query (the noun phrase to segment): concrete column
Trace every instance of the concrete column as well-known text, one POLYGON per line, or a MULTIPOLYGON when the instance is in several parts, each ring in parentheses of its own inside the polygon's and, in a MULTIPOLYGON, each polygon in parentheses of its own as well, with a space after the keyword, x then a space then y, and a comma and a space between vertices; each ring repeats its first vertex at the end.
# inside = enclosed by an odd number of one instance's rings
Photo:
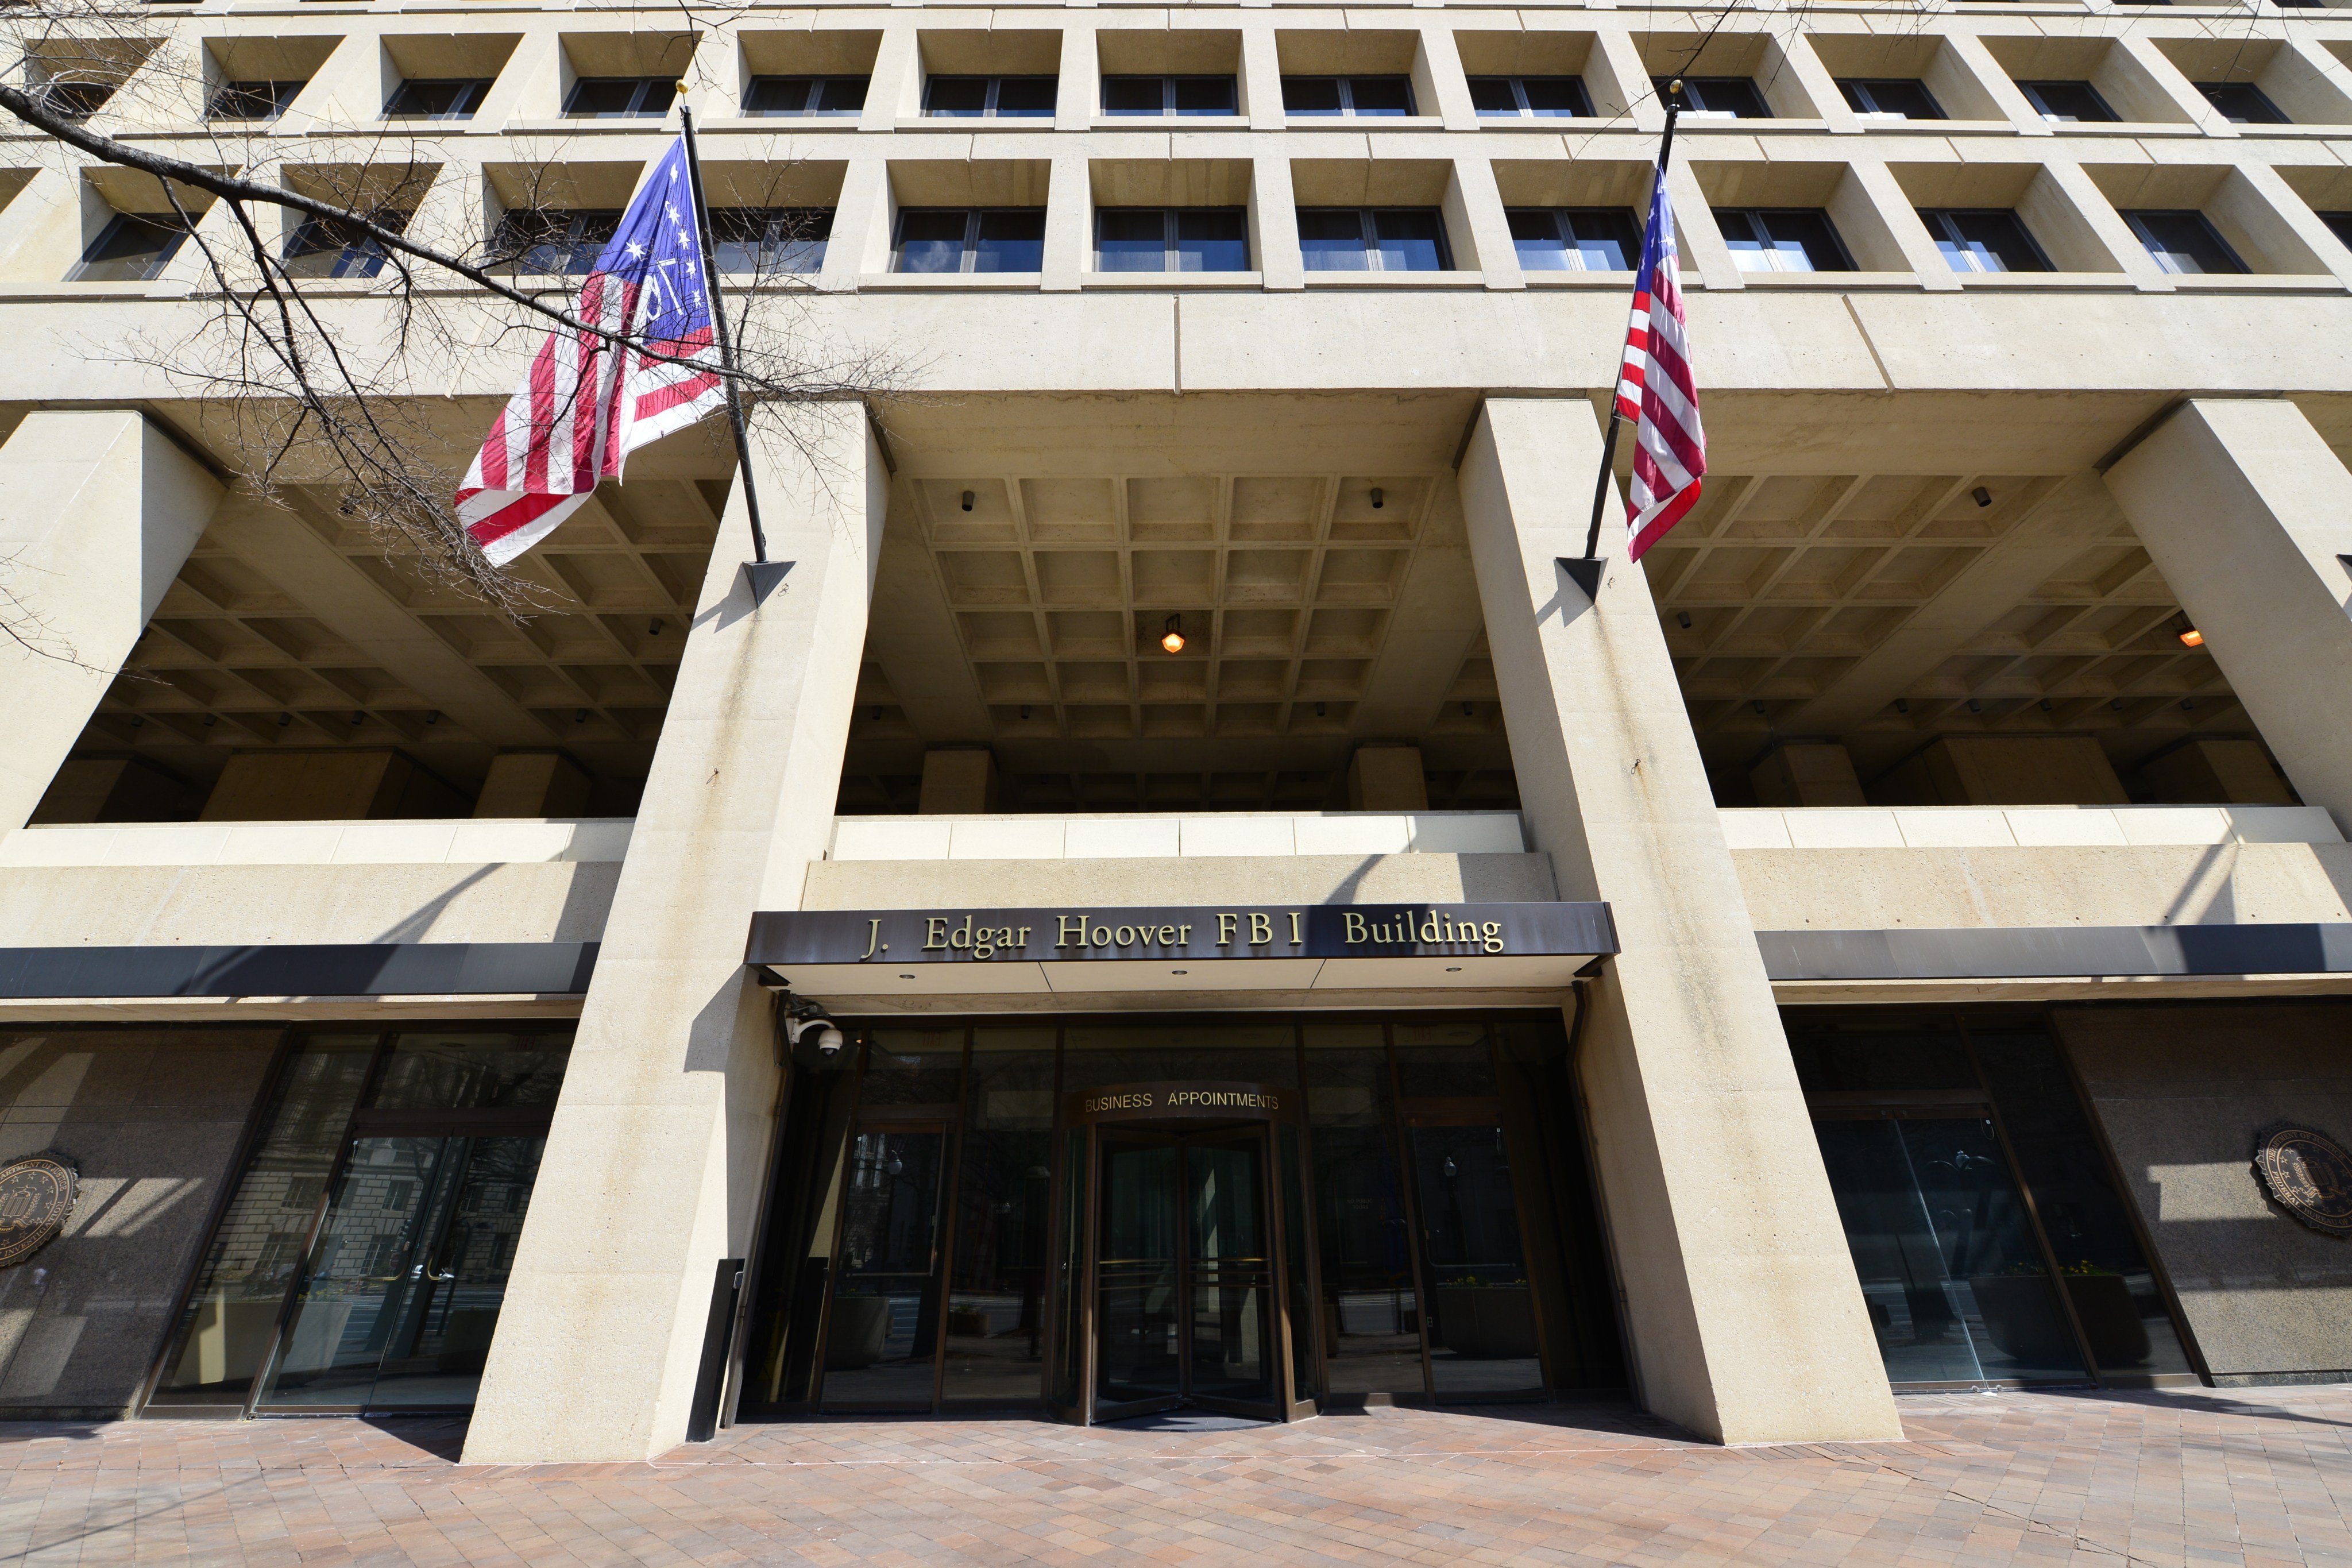
POLYGON ((2352 474, 2291 400, 2195 400, 2183 404, 2162 426, 2110 468, 2105 480, 2299 795, 2307 804, 2326 805, 2341 827, 2352 828, 2352 578, 2340 556, 2352 552, 2352 474))
POLYGON ((917 811, 924 815, 985 815, 998 810, 1000 781, 992 753, 984 748, 960 748, 927 751, 924 757, 917 811))
POLYGON ((7 715, 7 744, 0 747, 0 833, 24 825, 118 673, 219 503, 225 489, 206 470, 134 411, 34 411, 0 447, 0 610, 15 636, 0 635, 0 712, 7 715))
POLYGON ((1901 1436, 1895 1409, 1734 868, 1643 571, 1625 563, 1622 519, 1612 501, 1601 548, 1612 559, 1595 605, 1554 564, 1580 552, 1601 432, 1584 401, 1488 399, 1459 469, 1460 496, 1526 818, 1537 847, 1551 855, 1560 897, 1609 901, 1623 950, 1591 985, 1580 1067, 1642 1399, 1651 1410, 1724 1443, 1888 1439, 1901 1436))
POLYGON ((824 458, 812 471, 791 441, 755 433, 753 446, 772 559, 793 563, 782 583, 757 605, 739 565, 751 556, 740 483, 723 519, 604 935, 465 1452, 472 1462, 644 1460, 683 1439, 703 1341, 716 1260, 747 1253, 766 1163, 778 1080, 772 1005, 740 963, 751 913, 759 907, 797 908, 807 863, 821 856, 831 830, 887 492, 883 466, 857 404, 817 405, 794 415, 824 458))

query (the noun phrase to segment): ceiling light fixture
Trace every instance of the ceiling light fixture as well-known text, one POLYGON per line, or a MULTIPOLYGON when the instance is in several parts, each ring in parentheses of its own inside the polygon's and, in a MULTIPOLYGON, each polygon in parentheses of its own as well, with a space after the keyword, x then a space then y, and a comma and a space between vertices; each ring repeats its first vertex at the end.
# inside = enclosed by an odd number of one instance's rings
POLYGON ((1992 504, 1992 497, 1987 487, 1978 486, 1971 491, 1972 498, 1979 509, 1990 508, 1992 504))
POLYGON ((961 510, 967 513, 973 511, 977 494, 973 490, 966 489, 961 493, 960 502, 961 510))
POLYGON ((1187 645, 1187 640, 1181 627, 1181 615, 1171 615, 1168 619, 1159 644, 1166 653, 1172 655, 1181 653, 1187 645))
POLYGON ((1372 510, 1382 510, 1384 506, 1384 492, 1380 487, 1372 487, 1370 491, 1370 500, 1372 510))
POLYGON ((2194 648, 2204 646, 2205 638, 2201 631, 2196 627, 2184 612, 2173 617, 2172 627, 2179 641, 2183 647, 2194 648))

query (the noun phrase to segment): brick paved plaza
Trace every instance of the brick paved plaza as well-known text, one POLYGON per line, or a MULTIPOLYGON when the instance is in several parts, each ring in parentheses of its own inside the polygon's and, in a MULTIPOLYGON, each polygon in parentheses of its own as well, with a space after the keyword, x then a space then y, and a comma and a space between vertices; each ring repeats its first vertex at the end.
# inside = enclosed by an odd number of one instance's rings
POLYGON ((828 1423, 742 1427, 652 1464, 493 1468, 457 1465, 460 1422, 327 1419, 225 1424, 150 1421, 91 1427, 25 1424, 0 1428, 0 1563, 1279 1563, 2076 1564, 2352 1564, 2352 1390, 2336 1386, 2231 1391, 1912 1396, 1901 1402, 1910 1442, 1718 1449, 1618 1407, 1542 1406, 1493 1414, 1385 1410, 1279 1427, 1084 1431, 1021 1420, 828 1423))

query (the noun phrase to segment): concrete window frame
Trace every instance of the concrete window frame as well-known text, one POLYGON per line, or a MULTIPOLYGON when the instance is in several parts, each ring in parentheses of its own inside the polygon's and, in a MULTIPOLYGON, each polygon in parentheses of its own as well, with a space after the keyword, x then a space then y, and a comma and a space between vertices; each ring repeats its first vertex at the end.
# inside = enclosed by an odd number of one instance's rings
POLYGON ((858 260, 857 288, 867 289, 950 288, 1030 290, 1041 287, 1044 274, 1010 272, 902 273, 896 270, 902 216, 907 209, 1036 209, 1046 215, 1046 268, 1055 267, 1053 236, 1068 192, 1055 192, 1050 159, 971 159, 944 152, 935 156, 889 159, 884 166, 883 199, 866 233, 854 236, 836 224, 828 252, 856 253, 858 260))
MULTIPOLYGON (((1607 209, 1624 213, 1637 241, 1647 217, 1654 165, 1633 159, 1560 159, 1557 157, 1497 157, 1489 164, 1507 224, 1512 212, 1537 209, 1549 211, 1607 209)), ((1523 269, 1525 283, 1531 288, 1601 288, 1619 289, 1630 287, 1632 272, 1523 269)), ((1678 227, 1686 228, 1692 218, 1685 213, 1678 216, 1678 227)))
POLYGON ((1379 129, 1428 129, 1444 123, 1445 101, 1456 96, 1466 102, 1468 89, 1456 60, 1442 62, 1452 79, 1440 83, 1441 63, 1433 59, 1421 32, 1402 29, 1344 31, 1285 27, 1276 33, 1276 53, 1281 79, 1401 77, 1408 86, 1411 100, 1405 115, 1360 115, 1345 110, 1336 116, 1284 113, 1286 124, 1297 129, 1317 129, 1342 123, 1350 131, 1379 129))
POLYGON ((280 94, 267 122, 288 130, 287 117, 299 108, 305 94, 343 39, 340 35, 315 35, 288 37, 226 37, 205 39, 201 49, 203 114, 207 121, 220 118, 223 99, 236 83, 260 81, 294 85, 292 92, 280 94))
POLYGON ((2289 126, 2251 126, 2240 134, 2290 134, 2352 124, 2352 96, 2339 83, 2342 67, 2315 56, 2296 41, 2280 38, 2235 40, 2218 38, 2155 37, 2149 40, 2156 51, 2191 84, 2212 83, 2252 86, 2289 118, 2289 126))
POLYGON ((1094 66, 1092 93, 1085 107, 1087 121, 1094 129, 1131 131, 1161 125, 1193 130, 1239 127, 1248 123, 1252 75, 1242 32, 1232 27, 1101 27, 1092 32, 1094 66), (1113 77, 1220 78, 1232 81, 1233 108, 1223 115, 1165 110, 1159 115, 1134 112, 1110 113, 1106 107, 1104 79, 1113 77))
POLYGON ((569 133, 641 133, 654 125, 674 124, 678 100, 674 93, 658 120, 649 115, 632 115, 602 121, 574 118, 571 109, 583 79, 637 79, 650 85, 664 79, 675 83, 690 70, 702 38, 696 31, 649 31, 640 32, 567 32, 557 35, 555 94, 551 105, 541 100, 521 116, 525 120, 548 119, 569 133))
MULTIPOLYGON (((1334 209, 1379 210, 1422 209, 1440 215, 1446 265, 1437 271, 1305 272, 1307 287, 1415 284, 1483 284, 1484 246, 1494 241, 1473 222, 1471 204, 1457 164, 1453 160, 1393 158, 1366 159, 1302 158, 1289 161, 1294 210, 1334 209)), ((1506 230, 1499 242, 1508 244, 1506 230)))
POLYGON ((2219 119, 2181 77, 2143 39, 2095 37, 1985 37, 1981 46, 2015 84, 2042 80, 2086 82, 2114 112, 2116 121, 2055 122, 2063 135, 2196 134, 2207 121, 2219 119))
POLYGON ((2326 230, 2309 211, 2294 212, 2273 195, 2292 198, 2293 193, 2273 174, 2260 184, 2249 170, 2234 165, 2085 163, 2084 172, 2119 215, 2136 211, 2194 211, 2200 215, 2248 269, 2244 274, 2168 276, 2175 288, 2241 288, 2265 278, 2274 283, 2300 279, 2335 283, 2335 275, 2313 240, 2326 230))
POLYGON ((1769 111, 1770 119, 1720 120, 1686 114, 1680 123, 1695 132, 1748 134, 1792 130, 1818 132, 1827 128, 1832 110, 1843 111, 1843 100, 1801 37, 1783 39, 1769 31, 1654 31, 1632 34, 1633 45, 1650 80, 1641 84, 1645 92, 1656 91, 1650 83, 1678 78, 1743 78, 1748 79, 1769 111))
MULTIPOLYGON (((2121 256, 2050 166, 2038 163, 1953 162, 1889 163, 1889 172, 1912 210, 1906 216, 1916 221, 1918 209, 2009 209, 2051 263, 2053 272, 2030 275, 2035 285, 2062 281, 2129 285, 2128 268, 2121 256)), ((2029 275, 1967 272, 1956 274, 1966 287, 1997 286, 2029 275)))
MULTIPOLYGON (((1742 270, 1740 276, 1749 285, 1819 284, 1838 279, 1853 286, 1919 281, 1920 270, 1913 250, 1906 247, 1858 165, 1828 162, 1706 160, 1695 157, 1690 169, 1710 209, 1817 209, 1826 216, 1855 267, 1851 272, 1772 272, 1742 270)), ((1921 246, 1927 245, 1924 227, 1916 232, 1921 246)), ((1916 226, 1916 216, 1906 212, 1901 216, 1916 226)), ((1689 215, 1682 216, 1684 225, 1696 221, 1689 215)))
MULTIPOLYGON (((1647 80, 1629 71, 1630 60, 1617 58, 1605 38, 1592 31, 1530 28, 1510 30, 1471 26, 1452 34, 1457 57, 1466 80, 1468 77, 1573 78, 1579 82, 1592 117, 1605 121, 1628 118, 1633 104, 1648 97, 1647 80)), ((1561 124, 1564 116, 1502 116, 1480 112, 1475 119, 1480 129, 1555 129, 1561 124)))
POLYGON ((766 123, 780 119, 810 119, 828 123, 854 121, 863 113, 819 110, 796 115, 788 110, 751 111, 754 83, 764 78, 865 79, 866 102, 872 100, 883 36, 877 28, 841 28, 793 30, 752 27, 735 35, 732 55, 733 115, 766 123))
MULTIPOLYGON (((377 42, 378 83, 373 101, 366 105, 365 117, 385 123, 393 120, 391 111, 404 87, 411 80, 425 82, 466 80, 485 83, 476 100, 476 107, 451 118, 469 121, 486 106, 522 42, 521 33, 470 35, 421 34, 385 34, 377 42)), ((553 119, 553 102, 549 103, 548 117, 553 119)))
POLYGON ((1088 163, 1082 218, 1087 245, 1082 284, 1087 288, 1255 287, 1263 280, 1269 251, 1283 245, 1287 229, 1272 225, 1258 197, 1254 166, 1248 159, 1095 159, 1088 163), (1243 212, 1248 264, 1244 270, 1212 273, 1153 272, 1106 272, 1097 268, 1098 213, 1105 208, 1237 209, 1243 212))
POLYGON ((1933 36, 1892 36, 1816 31, 1807 36, 1808 47, 1833 81, 1898 79, 1919 81, 1946 114, 1944 120, 1912 121, 1856 111, 1857 124, 1873 132, 1918 131, 1936 135, 1971 132, 2010 133, 2013 129, 2009 113, 1963 51, 1950 38, 1933 36))
POLYGON ((1023 116, 1001 121, 991 116, 979 117, 978 124, 1045 129, 1059 121, 1065 95, 1079 90, 1091 99, 1091 86, 1081 87, 1065 68, 1066 34, 1057 28, 984 29, 924 26, 916 31, 913 66, 897 83, 875 82, 868 90, 869 110, 886 108, 896 117, 890 121, 897 129, 971 132, 975 117, 930 115, 925 111, 932 79, 940 77, 1055 78, 1056 110, 1050 116, 1023 116))

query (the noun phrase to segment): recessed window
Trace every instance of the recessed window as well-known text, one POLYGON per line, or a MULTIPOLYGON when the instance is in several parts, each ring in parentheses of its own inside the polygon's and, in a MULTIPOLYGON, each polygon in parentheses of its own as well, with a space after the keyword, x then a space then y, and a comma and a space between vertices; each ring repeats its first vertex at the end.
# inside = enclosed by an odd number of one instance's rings
POLYGON ((283 114, 306 82, 296 80, 239 80, 225 83, 206 109, 207 121, 271 121, 283 114))
POLYGON ((1404 75, 1375 75, 1368 76, 1283 76, 1282 88, 1286 115, 1293 116, 1406 117, 1416 112, 1410 80, 1404 75))
POLYGON ((984 209, 907 209, 900 213, 895 270, 904 273, 1035 273, 1041 271, 1045 218, 1043 207, 984 209))
POLYGON ((183 220, 176 213, 156 214, 119 214, 110 219, 69 275, 69 280, 137 281, 152 279, 163 271, 187 234, 183 220))
POLYGON ((1854 270, 1853 261, 1825 212, 1816 208, 1716 208, 1713 215, 1740 271, 1799 272, 1854 270))
POLYGON ((1919 215, 1953 272, 2049 272, 2054 268, 2013 211, 2002 209, 1919 209, 1919 215))
POLYGON ((2325 211, 2316 214, 2340 241, 2352 248, 2352 211, 2325 211))
POLYGON ((491 243, 493 264, 520 273, 567 276, 586 275, 617 229, 622 214, 619 209, 541 209, 507 213, 502 216, 491 243))
POLYGON ((834 215, 830 208, 721 207, 710 209, 710 218, 715 258, 721 272, 755 274, 763 276, 813 274, 821 269, 834 215))
POLYGON ((1441 213, 1435 208, 1300 208, 1296 215, 1307 271, 1427 271, 1453 269, 1441 213))
POLYGON ((114 84, 51 80, 39 86, 38 95, 45 107, 68 119, 78 121, 88 119, 107 102, 115 91, 114 84))
POLYGON ((421 119, 436 121, 469 120, 488 94, 492 79, 415 79, 403 81, 384 108, 385 119, 421 119))
POLYGON ((677 93, 676 77, 582 77, 576 80, 563 110, 567 118, 612 119, 661 118, 666 115, 677 93))
POLYGON ((2194 84, 2200 94, 2232 123, 2275 124, 2292 123, 2290 118, 2255 85, 2249 83, 2199 82, 2194 84))
POLYGON ((1109 75, 1102 79, 1102 112, 1107 116, 1234 116, 1239 111, 1235 79, 1229 75, 1184 75, 1181 76, 1109 75))
POLYGON ((2250 269, 2199 210, 2125 210, 2121 215, 2163 272, 2178 274, 2246 274, 2250 269))
POLYGON ((1048 75, 1034 76, 933 76, 927 80, 923 109, 926 117, 1050 117, 1055 113, 1058 78, 1048 75))
POLYGON ((1633 271, 1638 264, 1641 240, 1629 214, 1613 208, 1514 208, 1506 211, 1519 262, 1525 270, 1633 271))
MULTIPOLYGON (((302 222, 287 242, 283 260, 285 270, 295 277, 316 279, 373 278, 380 271, 387 253, 380 241, 352 221, 314 217, 302 222)), ((377 226, 403 233, 411 216, 407 211, 376 215, 377 226)))
POLYGON ((870 78, 864 76, 754 76, 747 86, 742 110, 747 116, 850 116, 862 112, 870 78))
POLYGON ((1885 119, 1932 121, 1948 118, 1923 82, 1915 79, 1840 79, 1837 84, 1847 103, 1858 115, 1885 119))
POLYGON ((2089 81, 2088 80, 2020 80, 2017 85, 2032 106, 2047 121, 2062 122, 2116 122, 2119 118, 2089 81))
POLYGON ((1557 118, 1594 117, 1594 109, 1580 76, 1471 76, 1468 80, 1474 108, 1481 117, 1529 118, 1557 118))
MULTIPOLYGON (((1696 78, 1683 78, 1683 100, 1688 113, 1699 118, 1724 119, 1771 118, 1773 114, 1750 79, 1743 77, 1696 78)), ((1673 78, 1654 78, 1654 87, 1662 101, 1666 100, 1673 78)))
POLYGON ((1097 213, 1097 270, 1104 272, 1181 273, 1237 272, 1249 270, 1246 216, 1244 208, 1101 208, 1097 213))

